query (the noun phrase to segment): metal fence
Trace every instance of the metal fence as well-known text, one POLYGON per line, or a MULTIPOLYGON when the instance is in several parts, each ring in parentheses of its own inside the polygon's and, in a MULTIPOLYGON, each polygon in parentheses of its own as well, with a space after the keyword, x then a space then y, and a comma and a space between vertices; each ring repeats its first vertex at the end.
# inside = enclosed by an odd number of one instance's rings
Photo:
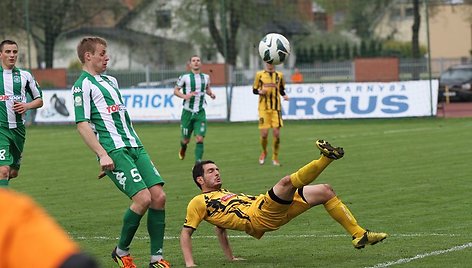
MULTIPOLYGON (((172 88, 180 74, 186 72, 185 66, 177 67, 174 66, 157 70, 148 69, 144 71, 110 70, 107 73, 117 78, 121 88, 134 88, 157 87, 172 88)), ((341 61, 339 62, 331 62, 299 65, 297 67, 303 75, 305 83, 336 82, 355 82, 354 65, 352 61, 341 61)), ((427 59, 400 59, 399 72, 399 80, 414 80, 414 74, 419 73, 419 79, 429 79, 430 72, 429 72, 427 59)), ((459 64, 470 63, 471 59, 457 58, 452 59, 435 59, 431 60, 431 78, 438 78, 441 72, 453 65, 459 64)), ((230 75, 231 85, 249 85, 253 83, 254 75, 258 69, 234 69, 230 75)), ((67 80, 70 87, 77 78, 80 72, 76 71, 72 72, 69 70, 67 80)), ((287 82, 291 82, 289 78, 294 70, 286 68, 282 66, 277 69, 282 71, 287 78, 287 82)))

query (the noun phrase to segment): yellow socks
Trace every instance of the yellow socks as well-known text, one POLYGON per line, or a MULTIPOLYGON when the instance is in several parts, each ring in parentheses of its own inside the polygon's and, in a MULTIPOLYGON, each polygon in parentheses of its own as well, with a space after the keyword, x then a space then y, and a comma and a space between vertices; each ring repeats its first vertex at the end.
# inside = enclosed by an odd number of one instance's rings
POLYGON ((272 160, 278 160, 279 149, 280 139, 281 138, 275 138, 274 136, 273 141, 273 151, 272 151, 273 153, 272 160))
POLYGON ((333 160, 328 158, 322 155, 318 160, 314 160, 301 168, 296 172, 290 175, 290 177, 293 187, 300 188, 313 182, 319 175, 333 160))
POLYGON ((266 137, 267 138, 260 137, 260 142, 263 152, 265 152, 266 154, 267 150, 268 138, 266 137))
POLYGON ((332 218, 334 219, 346 229, 353 237, 357 237, 362 236, 366 231, 358 225, 356 220, 347 207, 342 201, 335 196, 323 205, 332 218))

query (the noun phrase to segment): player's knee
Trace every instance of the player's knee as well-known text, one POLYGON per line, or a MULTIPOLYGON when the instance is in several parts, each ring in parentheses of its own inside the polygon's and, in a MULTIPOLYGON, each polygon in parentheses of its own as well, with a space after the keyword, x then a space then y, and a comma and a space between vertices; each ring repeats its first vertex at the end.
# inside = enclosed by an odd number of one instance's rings
POLYGON ((139 192, 132 198, 134 203, 138 208, 139 211, 146 211, 147 209, 150 205, 152 200, 151 198, 151 194, 148 189, 144 189, 139 192))
POLYGON ((199 143, 203 143, 204 139, 204 137, 202 136, 196 136, 196 142, 199 143))
POLYGON ((280 185, 285 187, 289 187, 287 186, 293 187, 293 185, 291 179, 290 180, 290 175, 286 175, 288 176, 283 177, 279 182, 280 185))
POLYGON ((166 195, 164 191, 160 191, 159 193, 153 193, 151 197, 152 201, 152 207, 156 207, 161 208, 165 207, 166 197, 166 195))
POLYGON ((3 179, 11 178, 10 175, 10 167, 8 166, 0 166, 0 178, 5 178, 3 179))
POLYGON ((334 191, 334 190, 330 184, 321 184, 322 188, 322 193, 324 197, 328 200, 335 196, 336 195, 334 191))

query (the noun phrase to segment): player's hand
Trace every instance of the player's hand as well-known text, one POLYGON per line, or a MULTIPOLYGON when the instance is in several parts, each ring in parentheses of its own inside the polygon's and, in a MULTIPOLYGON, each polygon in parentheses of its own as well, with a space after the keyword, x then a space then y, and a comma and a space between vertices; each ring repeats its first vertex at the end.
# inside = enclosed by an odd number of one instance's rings
POLYGON ((217 96, 213 93, 209 94, 209 95, 211 99, 215 99, 216 97, 217 96))
POLYGON ((29 105, 26 103, 20 102, 16 102, 15 100, 13 107, 12 107, 15 112, 19 114, 23 114, 24 113, 28 110, 29 110, 29 105))
POLYGON ((288 95, 283 95, 285 96, 282 96, 285 101, 288 101, 289 99, 288 95))
POLYGON ((101 170, 104 171, 108 170, 111 171, 115 169, 114 163, 112 159, 110 158, 108 154, 101 156, 99 161, 100 163, 101 170))
POLYGON ((184 94, 184 99, 188 100, 189 99, 192 97, 199 95, 199 93, 195 91, 189 93, 185 95, 184 94))

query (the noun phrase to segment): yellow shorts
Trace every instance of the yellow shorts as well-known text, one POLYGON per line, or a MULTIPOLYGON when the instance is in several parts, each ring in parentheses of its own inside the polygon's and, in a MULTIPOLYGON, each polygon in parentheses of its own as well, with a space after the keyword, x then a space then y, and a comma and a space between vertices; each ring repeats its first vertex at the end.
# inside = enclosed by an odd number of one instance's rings
POLYGON ((251 232, 246 232, 259 240, 265 232, 277 230, 294 218, 312 207, 304 201, 297 191, 294 196, 292 204, 282 204, 275 201, 270 197, 268 193, 259 196, 256 201, 251 206, 248 212, 251 218, 252 228, 251 232))
POLYGON ((264 111, 259 111, 259 123, 258 127, 259 129, 278 128, 283 127, 283 122, 282 118, 281 113, 280 111, 272 110, 262 110, 264 111))

